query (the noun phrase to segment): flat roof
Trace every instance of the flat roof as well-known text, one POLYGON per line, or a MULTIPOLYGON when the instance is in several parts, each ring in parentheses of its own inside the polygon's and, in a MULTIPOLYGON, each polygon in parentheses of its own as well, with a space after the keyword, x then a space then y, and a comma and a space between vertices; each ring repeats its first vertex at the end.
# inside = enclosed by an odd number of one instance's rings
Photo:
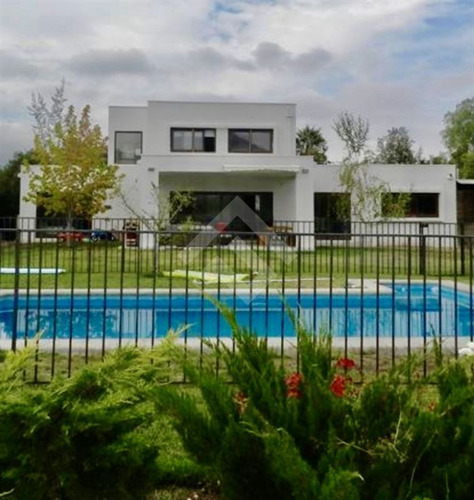
POLYGON ((182 101, 152 100, 148 100, 148 103, 178 104, 200 104, 207 105, 211 104, 213 105, 217 104, 230 105, 265 105, 272 106, 276 105, 289 106, 287 105, 295 106, 295 103, 285 102, 257 102, 235 101, 222 101, 218 100, 214 101, 201 101, 197 100, 193 101, 182 101))

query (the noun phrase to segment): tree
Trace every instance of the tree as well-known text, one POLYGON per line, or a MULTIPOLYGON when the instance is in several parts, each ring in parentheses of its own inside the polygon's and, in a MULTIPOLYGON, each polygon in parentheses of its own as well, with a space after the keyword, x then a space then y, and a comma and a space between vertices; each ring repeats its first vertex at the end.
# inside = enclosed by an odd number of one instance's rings
POLYGON ((335 208, 341 215, 350 213, 359 221, 367 221, 376 219, 402 216, 409 196, 390 197, 390 204, 386 201, 390 192, 390 186, 369 171, 369 164, 373 159, 373 153, 364 149, 368 139, 369 127, 368 120, 345 111, 339 114, 334 123, 333 128, 344 143, 348 155, 343 161, 339 175, 340 183, 344 193, 349 195, 339 197, 339 206, 335 208))
POLYGON ((48 140, 53 140, 55 135, 55 129, 58 124, 64 125, 65 111, 65 104, 67 100, 64 95, 65 89, 65 80, 63 79, 59 87, 56 88, 51 98, 51 107, 48 107, 45 99, 42 94, 33 92, 31 105, 27 108, 29 112, 34 120, 33 130, 41 143, 46 148, 48 140))
POLYGON ((441 134, 454 162, 457 166, 459 171, 460 178, 474 178, 474 97, 471 97, 456 105, 456 110, 446 113, 444 117, 445 128, 441 134))
POLYGON ((384 164, 412 164, 417 163, 417 154, 414 153, 412 149, 414 142, 410 137, 408 131, 405 127, 392 127, 384 137, 378 139, 377 144, 377 161, 384 164))
POLYGON ((138 220, 151 232, 158 232, 166 230, 168 226, 176 221, 186 208, 190 207, 193 203, 195 198, 193 192, 189 191, 177 191, 169 193, 161 189, 158 183, 151 182, 150 187, 150 192, 153 202, 150 210, 138 208, 129 199, 136 199, 138 192, 127 193, 122 189, 118 194, 123 205, 126 209, 134 218, 138 220))
MULTIPOLYGON (((20 181, 18 176, 22 165, 27 162, 30 163, 35 163, 35 158, 32 150, 27 152, 19 152, 15 153, 12 159, 2 168, 0 168, 0 217, 15 217, 19 214, 20 191, 20 181)), ((15 221, 12 227, 16 227, 16 221, 15 221)))
POLYGON ((360 159, 360 156, 364 150, 368 138, 369 130, 369 121, 359 116, 356 117, 347 111, 344 111, 339 114, 333 124, 333 128, 339 137, 344 143, 349 159, 360 159))
POLYGON ((105 142, 99 126, 91 124, 90 115, 90 105, 83 108, 80 118, 77 118, 74 107, 70 105, 63 119, 56 121, 52 133, 47 127, 42 129, 43 122, 37 123, 34 145, 34 153, 41 166, 39 173, 27 166, 30 176, 29 192, 25 199, 45 208, 47 214, 64 214, 71 228, 73 218, 79 217, 88 219, 107 209, 106 201, 109 196, 118 193, 120 178, 117 174, 119 166, 108 166, 104 156, 105 142), (40 130, 46 131, 43 135, 40 130))
POLYGON ((327 158, 326 154, 327 150, 327 144, 325 139, 322 135, 321 130, 307 125, 304 128, 297 131, 296 144, 296 151, 298 155, 307 156, 313 156, 314 161, 319 164, 323 164, 327 163, 327 158))

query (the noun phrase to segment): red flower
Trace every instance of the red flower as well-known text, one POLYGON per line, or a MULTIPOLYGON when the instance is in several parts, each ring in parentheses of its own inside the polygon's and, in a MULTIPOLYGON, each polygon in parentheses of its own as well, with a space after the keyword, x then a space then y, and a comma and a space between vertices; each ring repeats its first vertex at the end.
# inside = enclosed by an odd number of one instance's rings
POLYGON ((344 394, 346 387, 346 378, 340 375, 336 375, 331 383, 330 388, 330 389, 333 393, 335 396, 340 397, 344 396, 344 394))
POLYGON ((338 368, 342 368, 346 370, 349 370, 355 367, 356 364, 355 363, 352 359, 346 358, 340 358, 336 363, 336 367, 338 368))
POLYGON ((297 389, 288 389, 286 394, 288 398, 294 398, 298 399, 301 398, 301 391, 297 389))
POLYGON ((294 373, 285 378, 285 384, 287 388, 287 392, 286 394, 288 398, 301 398, 301 393, 300 386, 303 380, 301 374, 295 371, 294 373))
POLYGON ((242 391, 240 391, 234 396, 234 400, 237 406, 239 413, 242 414, 244 413, 247 407, 248 403, 248 399, 242 391))

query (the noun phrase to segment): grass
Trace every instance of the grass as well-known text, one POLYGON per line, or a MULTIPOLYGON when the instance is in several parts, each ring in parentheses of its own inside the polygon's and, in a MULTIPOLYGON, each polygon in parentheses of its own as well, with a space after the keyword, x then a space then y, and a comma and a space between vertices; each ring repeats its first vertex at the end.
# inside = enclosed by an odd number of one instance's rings
MULTIPOLYGON (((269 287, 281 289, 283 281, 288 288, 336 287, 343 285, 348 278, 408 279, 421 279, 419 249, 403 247, 381 248, 367 248, 327 246, 319 246, 315 252, 295 252, 285 249, 278 251, 256 246, 251 250, 233 250, 222 247, 201 249, 195 248, 159 248, 157 252, 123 247, 117 243, 103 244, 82 243, 70 246, 62 244, 46 243, 42 244, 20 245, 18 255, 14 244, 0 246, 0 267, 51 268, 64 268, 66 273, 58 275, 12 275, 0 274, 0 289, 11 289, 16 287, 33 290, 57 288, 69 289, 106 288, 176 288, 197 287, 193 280, 162 277, 161 272, 176 269, 185 269, 226 274, 256 272, 256 280, 265 282, 269 279, 269 287)), ((453 249, 428 248, 425 263, 427 279, 454 278, 468 284, 472 278, 473 271, 469 253, 465 254, 463 267, 459 250, 455 256, 453 249)), ((221 288, 248 287, 248 284, 221 284, 221 288)))

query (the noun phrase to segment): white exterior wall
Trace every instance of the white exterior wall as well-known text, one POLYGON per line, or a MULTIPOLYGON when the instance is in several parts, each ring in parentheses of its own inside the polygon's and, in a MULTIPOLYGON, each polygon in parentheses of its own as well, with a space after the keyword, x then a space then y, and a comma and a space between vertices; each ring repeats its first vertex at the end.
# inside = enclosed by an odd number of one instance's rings
MULTIPOLYGON (((110 200, 111 209, 97 218, 134 218, 138 214, 149 217, 156 216, 156 203, 151 186, 159 185, 163 197, 171 190, 211 191, 260 191, 273 193, 274 221, 304 221, 304 231, 311 232, 314 218, 314 192, 343 192, 339 177, 342 166, 336 165, 316 165, 310 157, 295 156, 296 110, 294 104, 213 103, 173 102, 151 101, 146 106, 136 107, 111 106, 109 110, 109 131, 108 159, 110 164, 114 164, 115 132, 143 132, 142 156, 137 164, 119 165, 119 173, 123 174, 122 196, 110 200), (266 154, 228 153, 228 132, 230 128, 273 129, 273 152, 266 154), (171 152, 171 128, 216 128, 216 152, 171 152)), ((455 167, 451 165, 370 165, 369 174, 388 184, 392 192, 408 192, 439 193, 439 217, 424 219, 400 219, 411 222, 456 222, 456 202, 455 167)), ((389 234, 399 230, 398 221, 385 221, 376 226, 376 230, 389 234)), ((37 212, 34 204, 21 201, 20 216, 35 217, 37 212)), ((21 173, 22 199, 28 188, 28 175, 21 173)))
POLYGON ((303 165, 312 165, 312 159, 295 156, 296 117, 294 104, 218 103, 203 103, 150 101, 147 107, 111 107, 109 114, 109 163, 114 163, 115 135, 117 131, 139 131, 143 133, 143 148, 141 160, 135 165, 120 165, 120 171, 125 177, 122 199, 111 200, 111 209, 105 216, 112 217, 122 217, 131 211, 124 205, 133 205, 133 211, 153 215, 156 203, 149 189, 152 183, 157 184, 161 174, 186 174, 184 178, 179 176, 172 177, 174 185, 168 184, 165 190, 186 189, 204 191, 256 191, 274 191, 274 208, 275 218, 295 219, 296 215, 294 208, 296 196, 294 183, 289 179, 294 177, 303 165), (273 129, 273 152, 266 154, 228 153, 228 132, 230 128, 255 129, 273 129), (171 128, 216 128, 216 152, 171 152, 171 128), (235 170, 247 169, 237 173, 235 170))
MULTIPOLYGON (((439 218, 411 218, 407 219, 415 222, 443 222, 456 223, 456 169, 454 165, 385 165, 376 164, 367 166, 369 176, 374 177, 387 184, 393 193, 439 193, 439 218)), ((313 192, 343 192, 344 190, 340 183, 339 176, 343 167, 339 165, 315 165, 311 171, 313 178, 313 192)))

